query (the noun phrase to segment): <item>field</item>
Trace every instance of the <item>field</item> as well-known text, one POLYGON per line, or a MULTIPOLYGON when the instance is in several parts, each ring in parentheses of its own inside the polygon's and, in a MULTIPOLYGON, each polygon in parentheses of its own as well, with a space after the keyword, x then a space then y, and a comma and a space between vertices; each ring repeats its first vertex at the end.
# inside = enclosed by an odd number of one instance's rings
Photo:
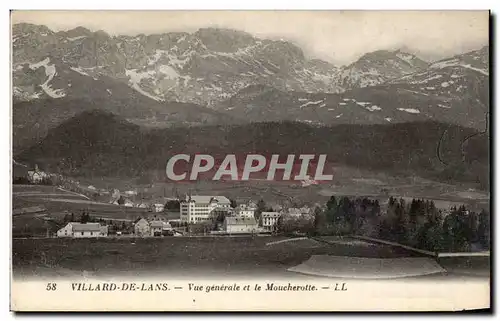
MULTIPOLYGON (((130 276, 153 277, 159 275, 169 277, 181 278, 222 276, 227 277, 301 277, 286 270, 307 260, 313 255, 327 255, 376 258, 414 257, 419 255, 396 247, 371 244, 345 238, 329 244, 311 239, 272 243, 287 238, 277 237, 167 237, 155 239, 101 239, 97 240, 83 239, 13 239, 13 265, 14 277, 24 278, 37 277, 66 277, 77 276, 110 277, 130 276)), ((478 263, 474 262, 468 268, 473 270, 478 263)), ((459 264, 451 262, 452 267, 459 264)))
POLYGON ((51 233, 55 233, 58 229, 62 227, 62 220, 65 215, 73 213, 77 218, 83 211, 87 211, 91 216, 107 219, 117 219, 127 221, 131 221, 146 213, 145 209, 127 207, 114 205, 107 203, 97 202, 87 199, 84 195, 60 189, 54 186, 30 185, 13 185, 12 194, 12 208, 17 210, 40 206, 46 210, 39 213, 30 213, 13 215, 12 224, 12 232, 14 236, 45 236, 48 229, 51 233))

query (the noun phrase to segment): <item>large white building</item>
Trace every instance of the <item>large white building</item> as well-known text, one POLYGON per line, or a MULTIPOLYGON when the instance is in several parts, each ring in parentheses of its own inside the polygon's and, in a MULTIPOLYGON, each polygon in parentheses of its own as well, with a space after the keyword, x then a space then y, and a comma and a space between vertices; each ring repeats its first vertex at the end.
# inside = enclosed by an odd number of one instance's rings
POLYGON ((278 212, 262 212, 261 215, 261 219, 263 228, 269 231, 275 231, 276 229, 277 223, 279 218, 281 217, 282 213, 278 212))
POLYGON ((98 223, 89 223, 69 222, 66 226, 62 228, 57 231, 57 236, 60 237, 84 238, 103 237, 108 236, 108 226, 102 226, 98 223))
POLYGON ((231 212, 230 200, 223 196, 194 196, 188 196, 183 200, 180 201, 180 206, 181 222, 196 223, 212 220, 216 218, 220 212, 231 212))

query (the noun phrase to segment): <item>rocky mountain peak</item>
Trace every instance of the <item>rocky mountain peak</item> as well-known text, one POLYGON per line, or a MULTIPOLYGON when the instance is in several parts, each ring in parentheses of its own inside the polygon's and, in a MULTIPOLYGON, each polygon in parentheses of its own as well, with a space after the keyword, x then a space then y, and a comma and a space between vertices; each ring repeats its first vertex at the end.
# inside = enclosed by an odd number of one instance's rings
POLYGON ((399 78, 405 75, 420 71, 428 67, 428 63, 414 55, 401 50, 390 51, 388 50, 379 50, 367 53, 362 56, 356 61, 343 69, 341 73, 340 86, 347 89, 371 86, 383 83, 391 79, 399 78))
POLYGON ((218 52, 234 52, 241 48, 253 45, 256 40, 253 36, 245 32, 230 29, 218 28, 202 28, 193 34, 195 37, 199 38, 204 45, 210 50, 218 52))

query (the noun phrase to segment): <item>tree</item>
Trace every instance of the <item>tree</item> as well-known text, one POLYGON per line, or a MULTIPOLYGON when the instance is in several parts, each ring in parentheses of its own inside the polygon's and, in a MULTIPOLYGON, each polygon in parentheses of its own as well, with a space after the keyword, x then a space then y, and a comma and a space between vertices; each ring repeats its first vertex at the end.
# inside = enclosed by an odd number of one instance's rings
POLYGON ((81 216, 80 222, 85 224, 86 223, 90 221, 90 215, 86 212, 84 211, 81 216))
POLYGON ((180 204, 179 200, 168 200, 165 205, 165 209, 172 211, 179 211, 180 209, 180 204))
POLYGON ((314 234, 320 234, 321 227, 324 226, 324 214, 322 210, 318 205, 314 210, 314 234))
POLYGON ((255 218, 258 222, 259 221, 262 213, 266 211, 266 204, 264 200, 262 199, 260 199, 257 204, 257 207, 255 213, 255 218))
POLYGON ((326 221, 329 223, 335 223, 335 222, 337 218, 337 201, 335 196, 331 196, 329 200, 327 201, 326 206, 326 213, 325 211, 326 221))
POLYGON ((285 232, 284 225, 284 219, 283 215, 281 215, 276 222, 274 229, 276 232, 277 233, 281 233, 285 232))
POLYGON ((237 207, 237 203, 234 199, 230 199, 230 205, 232 208, 236 208, 237 207))
POLYGON ((484 209, 480 212, 479 216, 478 233, 477 231, 479 241, 484 248, 489 249, 490 249, 490 216, 488 212, 487 213, 484 209))
POLYGON ((465 213, 461 207, 458 209, 454 208, 450 214, 445 218, 443 225, 443 235, 444 249, 448 251, 466 251, 470 245, 467 239, 466 224, 467 219, 465 213))

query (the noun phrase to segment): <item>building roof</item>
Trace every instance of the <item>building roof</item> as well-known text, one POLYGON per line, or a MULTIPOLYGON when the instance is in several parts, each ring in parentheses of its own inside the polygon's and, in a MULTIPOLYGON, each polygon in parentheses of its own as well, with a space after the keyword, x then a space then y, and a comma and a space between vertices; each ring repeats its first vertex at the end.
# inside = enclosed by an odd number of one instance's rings
POLYGON ((306 207, 301 207, 303 208, 290 208, 287 210, 285 212, 290 215, 306 215, 311 213, 311 209, 306 207))
POLYGON ((257 223, 255 219, 254 218, 250 218, 244 217, 246 218, 236 217, 227 217, 225 218, 227 226, 228 225, 257 225, 257 223))
POLYGON ((165 225, 166 224, 162 221, 151 221, 150 223, 150 227, 155 228, 163 228, 165 225))
POLYGON ((143 221, 147 224, 148 223, 146 219, 142 217, 138 217, 140 218, 136 218, 133 223, 134 224, 136 224, 143 220, 145 220, 143 221))
POLYGON ((220 204, 230 204, 230 200, 227 197, 223 196, 209 196, 191 195, 193 196, 188 196, 186 200, 189 200, 189 198, 193 201, 197 203, 205 204, 209 204, 213 201, 215 201, 219 203, 220 204))
POLYGON ((245 204, 241 204, 235 209, 238 210, 244 210, 255 211, 256 209, 255 207, 249 206, 245 204))
POLYGON ((83 223, 73 222, 71 223, 73 231, 78 232, 93 231, 100 232, 101 230, 101 225, 98 223, 83 223))
POLYGON ((262 218, 276 218, 281 216, 281 213, 279 212, 262 212, 261 215, 262 218))
POLYGON ((171 226, 168 222, 160 221, 155 220, 150 222, 150 227, 153 228, 157 228, 170 229, 171 227, 171 226))

